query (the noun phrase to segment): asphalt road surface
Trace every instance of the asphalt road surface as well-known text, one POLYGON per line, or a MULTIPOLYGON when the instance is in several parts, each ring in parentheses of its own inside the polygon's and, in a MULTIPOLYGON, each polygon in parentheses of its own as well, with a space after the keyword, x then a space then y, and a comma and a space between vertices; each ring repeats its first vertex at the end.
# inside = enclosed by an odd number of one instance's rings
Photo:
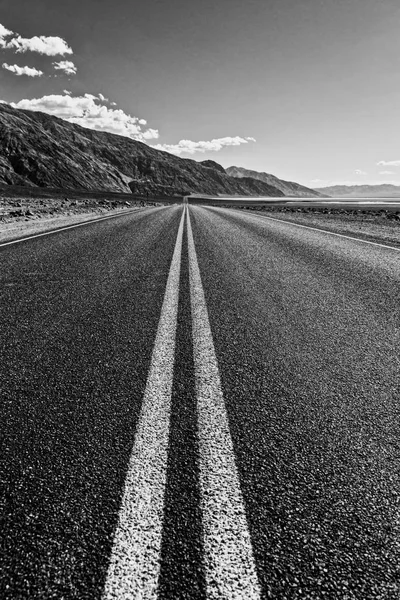
POLYGON ((400 469, 399 318, 400 250, 226 209, 179 205, 142 210, 0 247, 0 382, 2 423, 0 461, 1 556, 0 599, 261 599, 400 599, 400 469))

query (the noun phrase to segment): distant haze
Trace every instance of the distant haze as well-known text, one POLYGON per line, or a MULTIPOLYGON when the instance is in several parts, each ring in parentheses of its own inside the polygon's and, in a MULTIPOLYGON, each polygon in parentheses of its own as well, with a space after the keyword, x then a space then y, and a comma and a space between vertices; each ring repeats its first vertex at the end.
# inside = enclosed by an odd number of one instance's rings
POLYGON ((316 189, 321 193, 326 194, 332 197, 355 198, 400 198, 400 186, 384 184, 382 185, 362 185, 352 186, 338 185, 316 189))

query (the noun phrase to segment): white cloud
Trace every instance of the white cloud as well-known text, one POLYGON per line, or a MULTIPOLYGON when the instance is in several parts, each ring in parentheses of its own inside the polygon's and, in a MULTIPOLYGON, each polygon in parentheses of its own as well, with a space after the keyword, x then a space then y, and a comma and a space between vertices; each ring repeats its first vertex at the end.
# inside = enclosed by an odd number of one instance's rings
POLYGON ((13 35, 13 33, 12 31, 7 29, 6 27, 1 24, 0 25, 0 37, 6 37, 12 35, 13 35))
POLYGON ((77 72, 77 68, 73 62, 71 61, 65 60, 63 61, 57 62, 53 62, 54 69, 63 71, 66 75, 75 75, 77 72))
POLYGON ((384 171, 380 171, 379 174, 382 175, 393 175, 397 174, 393 171, 385 170, 384 171))
POLYGON ((391 166, 396 167, 400 166, 400 160, 396 160, 392 161, 379 161, 377 164, 377 166, 391 166))
POLYGON ((72 50, 63 38, 56 36, 35 36, 31 38, 24 38, 20 35, 8 29, 0 23, 0 48, 7 49, 11 49, 18 53, 22 53, 28 51, 35 52, 49 56, 55 56, 59 55, 63 56, 67 54, 73 54, 72 50), (7 42, 5 38, 8 38, 11 37, 7 42))
POLYGON ((139 118, 131 116, 125 113, 120 109, 112 109, 97 103, 97 97, 91 94, 76 97, 66 94, 64 95, 50 95, 35 99, 24 99, 16 103, 10 103, 14 108, 18 108, 35 111, 40 111, 57 116, 69 122, 77 124, 94 130, 105 131, 131 138, 132 139, 142 141, 153 139, 157 139, 159 135, 157 130, 153 129, 143 129, 139 118))
MULTIPOLYGON (((98 99, 103 103, 108 104, 113 107, 117 106, 117 103, 113 101, 112 101, 101 93, 100 92, 97 96, 98 99)), ((147 124, 147 121, 144 119, 140 119, 140 124, 143 125, 147 124)))
POLYGON ((364 176, 368 174, 364 171, 363 170, 357 169, 354 173, 359 176, 364 176))
POLYGON ((73 52, 65 40, 57 36, 35 36, 31 38, 24 38, 18 35, 12 38, 4 47, 8 49, 13 49, 18 53, 23 53, 28 51, 50 56, 55 56, 59 55, 63 56, 67 54, 73 54, 73 52))
POLYGON ((9 30, 1 24, 0 25, 0 48, 5 48, 7 45, 5 38, 13 35, 13 31, 9 30))
POLYGON ((65 89, 64 88, 63 93, 70 96, 72 93, 69 91, 65 89))
POLYGON ((7 63, 3 63, 2 68, 7 70, 13 73, 18 76, 27 75, 25 76, 32 77, 39 77, 43 75, 43 71, 37 70, 36 68, 32 68, 27 66, 21 67, 17 65, 8 65, 7 63))
POLYGON ((179 155, 183 153, 192 154, 198 152, 202 153, 212 151, 219 151, 223 148, 229 146, 236 146, 250 142, 255 142, 256 140, 251 137, 242 138, 242 137, 237 136, 233 137, 218 138, 210 141, 202 141, 180 140, 176 145, 166 144, 159 144, 154 146, 154 148, 172 153, 173 154, 179 155))

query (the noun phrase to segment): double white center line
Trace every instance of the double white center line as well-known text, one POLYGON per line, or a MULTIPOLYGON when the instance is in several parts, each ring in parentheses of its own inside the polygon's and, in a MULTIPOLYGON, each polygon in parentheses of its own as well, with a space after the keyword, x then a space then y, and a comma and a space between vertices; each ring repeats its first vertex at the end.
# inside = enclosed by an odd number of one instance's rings
POLYGON ((200 477, 205 555, 204 560, 208 599, 259 599, 260 595, 244 506, 234 458, 234 453, 220 380, 218 368, 192 232, 188 208, 185 206, 180 222, 157 333, 140 417, 129 467, 104 593, 104 600, 131 599, 156 600, 158 593, 158 584, 168 450, 170 411, 176 336, 180 270, 184 217, 187 212, 188 247, 194 354, 200 459, 200 477))

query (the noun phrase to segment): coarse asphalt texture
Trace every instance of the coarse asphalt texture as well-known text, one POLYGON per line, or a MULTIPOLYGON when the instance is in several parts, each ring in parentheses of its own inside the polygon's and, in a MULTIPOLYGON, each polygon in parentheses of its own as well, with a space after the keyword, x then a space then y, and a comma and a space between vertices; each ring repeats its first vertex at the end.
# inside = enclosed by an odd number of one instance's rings
MULTIPOLYGON (((400 252, 231 210, 191 205, 188 209, 208 315, 261 598, 291 599, 398 600, 400 596, 400 471, 399 316, 400 252)), ((1 558, 0 597, 6 599, 99 599, 103 596, 123 494, 182 212, 182 205, 144 210, 0 248, 0 380, 2 427, 0 461, 1 558)), ((204 500, 200 472, 202 461, 199 426, 186 218, 184 223, 170 416, 167 473, 164 495, 164 520, 160 548, 158 590, 145 598, 200 599, 231 596, 213 594, 205 555, 204 500)))

